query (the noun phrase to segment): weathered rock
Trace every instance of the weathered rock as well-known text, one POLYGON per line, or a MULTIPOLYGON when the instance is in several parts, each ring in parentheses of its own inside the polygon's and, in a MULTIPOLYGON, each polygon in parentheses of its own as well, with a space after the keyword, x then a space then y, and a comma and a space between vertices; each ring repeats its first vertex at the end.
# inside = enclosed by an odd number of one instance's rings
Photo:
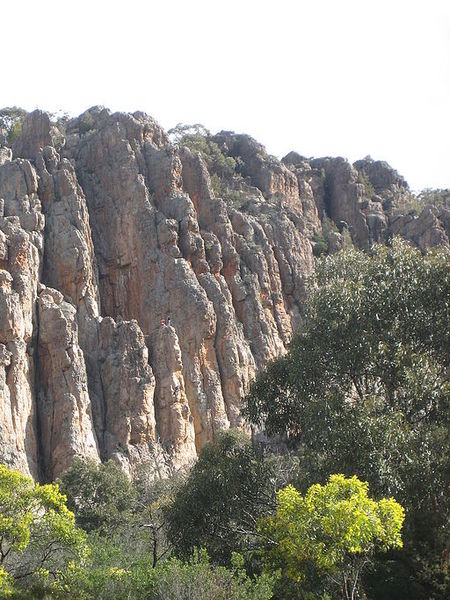
POLYGON ((275 196, 289 202, 297 203, 299 197, 297 179, 289 169, 282 163, 275 158, 267 154, 264 147, 248 135, 238 135, 228 132, 220 132, 211 139, 217 143, 224 153, 234 158, 239 158, 242 164, 240 171, 244 177, 249 177, 253 186, 257 187, 267 199, 275 196))
POLYGON ((12 160, 12 151, 10 148, 6 147, 1 147, 1 142, 0 144, 0 166, 12 160))
POLYGON ((52 144, 50 116, 41 110, 35 110, 24 118, 20 134, 13 145, 13 152, 15 157, 27 158, 35 161, 38 154, 43 148, 52 144))
POLYGON ((365 195, 364 185, 358 182, 358 173, 344 158, 326 158, 311 160, 311 165, 317 169, 323 169, 325 175, 324 188, 325 195, 324 200, 327 214, 335 223, 346 222, 354 243, 363 248, 368 247, 370 241, 370 230, 364 213, 369 207, 371 199, 365 195))
POLYGON ((412 242, 424 251, 428 248, 438 246, 450 246, 449 238, 450 232, 450 211, 445 208, 438 208, 431 206, 426 206, 420 214, 414 213, 393 217, 391 221, 391 230, 394 235, 399 235, 412 242))
POLYGON ((97 423, 97 433, 101 448, 102 459, 112 459, 121 464, 125 471, 129 472, 140 462, 151 460, 153 447, 156 446, 157 438, 153 400, 155 385, 154 377, 148 362, 148 351, 143 334, 136 321, 127 322, 121 321, 117 323, 111 318, 104 318, 98 324, 98 360, 103 396, 103 411, 101 415, 101 423, 97 423))
POLYGON ((423 248, 441 243, 448 244, 450 213, 446 207, 425 209, 420 216, 398 215, 399 208, 412 198, 406 183, 388 164, 366 158, 352 165, 342 158, 308 159, 292 151, 280 162, 249 136, 223 132, 212 137, 230 168, 224 173, 209 171, 201 154, 172 145, 161 127, 145 113, 115 114, 95 106, 57 132, 48 115, 38 110, 26 116, 12 152, 0 138, 0 460, 47 480, 63 472, 75 455, 114 460, 130 475, 139 462, 157 463, 163 455, 166 467, 179 468, 192 462, 203 445, 221 429, 244 426, 240 403, 258 369, 285 352, 294 330, 301 326, 307 276, 313 271, 312 245, 325 236, 329 253, 340 249, 350 241, 364 248, 397 232, 423 248), (38 293, 39 319, 35 315, 38 293))
MULTIPOLYGON (((15 408, 11 402, 11 395, 7 381, 7 377, 11 364, 12 352, 8 350, 4 344, 0 344, 0 412, 1 416, 0 423, 0 438, 1 442, 0 457, 0 461, 10 464, 29 472, 28 465, 24 460, 23 451, 20 440, 16 443, 17 434, 14 419, 15 408)), ((0 295, 0 314, 4 307, 1 303, 2 299, 2 295, 0 295)), ((0 279, 3 273, 0 272, 0 279)))
POLYGON ((158 383, 155 392, 156 419, 159 441, 172 457, 173 464, 178 467, 196 459, 195 436, 194 425, 187 398, 183 373, 183 366, 178 338, 174 328, 167 323, 153 332, 149 339, 152 361, 155 366, 155 375, 158 383))
POLYGON ((27 160, 6 161, 0 168, 0 196, 3 200, 0 221, 0 341, 4 348, 3 357, 1 394, 0 459, 27 473, 38 476, 38 443, 36 437, 35 375, 35 338, 36 334, 35 301, 38 283, 41 275, 44 218, 40 209, 40 203, 37 193, 37 179, 36 172, 27 160))
POLYGON ((383 203, 384 210, 390 211, 393 206, 403 203, 411 198, 411 193, 404 178, 385 161, 376 161, 369 157, 355 162, 353 165, 357 170, 370 185, 383 203))
POLYGON ((48 287, 39 294, 39 310, 38 365, 39 384, 38 399, 39 428, 41 435, 41 448, 45 479, 53 480, 69 467, 74 456, 80 456, 99 461, 99 454, 94 430, 83 354, 78 343, 78 330, 76 318, 76 309, 70 304, 64 301, 61 293, 48 287))
MULTIPOLYGON (((292 323, 297 324, 299 309, 296 303, 304 293, 304 278, 312 267, 311 245, 307 239, 302 237, 299 229, 303 225, 300 203, 291 201, 283 203, 281 199, 267 200, 254 188, 243 189, 242 196, 246 200, 245 212, 228 205, 223 200, 214 197, 209 181, 209 176, 200 158, 185 149, 181 155, 183 166, 183 182, 197 209, 200 228, 213 232, 222 252, 217 248, 215 255, 222 265, 221 274, 231 294, 232 300, 233 322, 242 323, 245 343, 249 345, 257 366, 261 368, 269 360, 284 352, 285 344, 289 339, 292 332, 292 323), (286 234, 280 242, 272 233, 278 228, 286 234), (287 299, 283 298, 280 276, 285 278, 287 299), (302 263, 301 269, 293 275, 292 267, 300 255, 297 264, 302 263)), ((252 367, 251 362, 247 359, 246 364, 252 367)), ((246 355, 245 348, 240 354, 246 355)))
POLYGON ((294 152, 291 152, 282 159, 282 163, 292 170, 297 178, 299 194, 302 206, 302 213, 312 234, 317 233, 321 227, 320 219, 322 219, 326 216, 324 183, 325 181, 325 173, 320 169, 313 169, 307 159, 294 152))
MULTIPOLYGON (((179 174, 180 164, 173 154, 166 136, 153 120, 141 114, 131 115, 110 115, 105 110, 93 115, 93 128, 90 136, 80 137, 78 145, 72 139, 70 154, 75 160, 79 177, 87 199, 93 238, 99 270, 100 292, 103 313, 114 318, 136 319, 147 336, 158 328, 162 319, 170 315, 182 345, 184 374, 190 406, 193 414, 205 415, 203 420, 196 422, 196 433, 205 440, 211 439, 214 430, 226 426, 227 422, 214 348, 215 318, 213 308, 191 267, 190 256, 184 258, 179 247, 179 227, 183 226, 184 248, 189 254, 189 245, 195 237, 194 229, 190 240, 189 223, 195 222, 192 203, 182 192, 179 174), (206 411, 195 408, 206 404, 206 411)), ((157 364, 152 364, 156 373, 160 371, 157 364)), ((79 125, 73 124, 71 131, 76 131, 79 125)))
POLYGON ((37 156, 37 167, 40 179, 39 184, 39 191, 46 219, 45 240, 45 250, 43 279, 46 284, 56 288, 77 308, 81 342, 83 347, 89 321, 99 316, 98 275, 86 203, 83 192, 79 184, 72 164, 66 159, 61 160, 54 148, 48 146, 37 156))

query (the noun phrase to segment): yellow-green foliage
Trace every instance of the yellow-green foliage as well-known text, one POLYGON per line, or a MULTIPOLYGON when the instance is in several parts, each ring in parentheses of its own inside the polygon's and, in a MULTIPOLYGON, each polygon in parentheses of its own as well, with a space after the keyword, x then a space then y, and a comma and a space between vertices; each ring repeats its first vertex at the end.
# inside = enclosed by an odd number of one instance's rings
POLYGON ((7 598, 12 596, 13 592, 13 588, 11 578, 3 569, 4 568, 0 567, 0 598, 7 598))
POLYGON ((0 573, 0 586, 7 587, 15 574, 23 577, 25 573, 39 575, 41 579, 46 567, 50 562, 59 572, 65 565, 64 554, 81 559, 87 555, 86 536, 84 532, 76 527, 74 515, 66 506, 66 497, 60 492, 57 484, 40 485, 27 476, 4 465, 0 465, 0 564, 2 569, 0 573), (54 556, 58 557, 57 563, 52 563, 54 556))
MULTIPOLYGON (((270 600, 275 578, 267 573, 252 578, 248 576, 243 568, 243 558, 235 555, 230 569, 209 562, 209 558, 206 552, 196 550, 188 561, 184 562, 174 557, 160 562, 152 568, 149 555, 143 555, 126 568, 102 564, 92 564, 85 568, 74 564, 68 569, 66 579, 54 582, 46 590, 54 600, 177 600, 183 599, 196 600, 270 600)), ((119 558, 126 562, 126 551, 119 558)), ((103 540, 105 547, 109 544, 103 540)))
POLYGON ((266 556, 269 564, 283 565, 286 575, 295 581, 303 581, 305 574, 305 565, 309 562, 314 562, 321 570, 336 572, 342 570, 347 562, 356 556, 367 557, 377 549, 383 551, 402 547, 401 530, 405 515, 403 507, 392 498, 376 501, 368 497, 368 484, 359 480, 356 476, 348 478, 338 474, 330 476, 327 484, 323 486, 319 484, 312 485, 303 497, 293 486, 288 486, 277 493, 277 514, 260 520, 260 531, 276 543, 266 556))
POLYGON ((65 505, 66 497, 60 493, 58 484, 39 485, 30 478, 17 471, 10 469, 4 465, 0 465, 0 535, 3 543, 12 549, 21 551, 27 547, 30 541, 30 534, 37 528, 44 529, 48 532, 51 531, 56 540, 67 543, 78 541, 81 533, 75 529, 74 515, 65 505))

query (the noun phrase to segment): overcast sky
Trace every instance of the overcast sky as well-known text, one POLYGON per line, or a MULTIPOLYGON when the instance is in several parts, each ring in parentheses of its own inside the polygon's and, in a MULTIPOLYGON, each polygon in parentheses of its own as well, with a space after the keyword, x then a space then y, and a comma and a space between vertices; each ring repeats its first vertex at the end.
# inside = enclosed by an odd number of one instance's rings
POLYGON ((353 161, 369 154, 374 158, 386 160, 406 178, 414 190, 426 187, 450 187, 450 8, 449 0, 164 0, 25 0, 0 1, 0 35, 2 54, 0 70, 0 107, 16 105, 31 110, 35 108, 79 114, 96 103, 122 111, 145 110, 167 129, 179 123, 202 123, 214 132, 225 129, 248 133, 264 144, 270 153, 280 157, 293 149, 307 156, 342 155, 353 161))

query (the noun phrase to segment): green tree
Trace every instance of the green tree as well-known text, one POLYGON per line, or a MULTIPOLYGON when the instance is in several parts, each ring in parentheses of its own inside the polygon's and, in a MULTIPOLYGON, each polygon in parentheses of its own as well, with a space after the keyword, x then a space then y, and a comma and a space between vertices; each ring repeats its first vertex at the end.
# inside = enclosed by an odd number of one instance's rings
POLYGON ((189 561, 184 563, 176 559, 162 563, 157 572, 154 583, 151 596, 155 600, 176 600, 180 599, 193 600, 268 600, 272 598, 273 576, 263 575, 252 579, 248 577, 243 569, 243 559, 238 555, 233 555, 232 562, 232 567, 228 569, 222 566, 209 565, 208 555, 204 552, 194 552, 189 561))
MULTIPOLYGON (((349 460, 344 472, 361 474, 355 468, 359 459, 362 467, 370 463, 367 454, 354 451, 355 447, 377 447, 377 438, 382 444, 389 443, 380 430, 390 429, 392 434, 391 447, 406 436, 412 448, 430 444, 432 437, 438 446, 442 443, 441 430, 447 425, 449 348, 450 286, 449 252, 442 250, 423 256, 405 243, 395 240, 392 248, 376 247, 372 257, 352 248, 321 261, 311 294, 304 329, 294 337, 288 354, 270 365, 256 380, 247 398, 245 412, 253 423, 263 425, 269 434, 284 434, 318 454, 315 464, 320 467, 322 457, 331 466, 342 457, 349 460), (329 436, 339 445, 339 452, 335 452, 329 436), (376 422, 383 422, 383 428, 378 427, 376 422)), ((379 460, 373 475, 392 471, 392 457, 386 456, 388 463, 381 471, 379 460)), ((395 492, 395 478, 382 482, 382 491, 395 492)), ((435 492, 439 498, 444 480, 439 478, 435 492)))
POLYGON ((211 176, 215 176, 220 179, 215 181, 215 190, 218 194, 220 190, 220 180, 223 178, 228 180, 232 178, 236 175, 237 161, 232 157, 226 156, 215 142, 211 138, 211 133, 202 124, 186 125, 180 123, 168 132, 174 142, 181 146, 186 146, 193 152, 199 152, 205 162, 211 176))
POLYGON ((127 600, 131 599, 136 600, 270 600, 275 577, 268 574, 253 578, 249 578, 242 567, 242 557, 234 555, 231 568, 210 564, 206 551, 196 551, 185 562, 173 557, 160 563, 153 569, 147 555, 135 560, 131 566, 116 566, 115 559, 111 560, 111 551, 106 540, 104 553, 100 563, 81 568, 74 568, 63 583, 59 582, 51 588, 51 597, 57 599, 72 600, 127 600))
POLYGON ((11 577, 8 573, 4 571, 3 567, 0 566, 0 598, 9 598, 14 594, 13 581, 11 577))
POLYGON ((75 513, 77 524, 87 532, 98 531, 105 534, 125 525, 132 519, 136 509, 136 490, 129 479, 117 465, 111 461, 104 463, 98 463, 94 461, 75 458, 70 468, 62 475, 60 483, 62 491, 66 494, 69 508, 75 513))
POLYGON ((324 481, 330 473, 341 472, 348 476, 355 474, 368 482, 376 495, 394 495, 408 512, 404 535, 405 549, 402 554, 408 579, 420 580, 420 591, 410 597, 443 598, 447 594, 436 587, 437 576, 425 577, 425 573, 445 572, 445 552, 449 510, 447 488, 450 453, 448 436, 449 418, 449 360, 450 284, 449 251, 443 248, 424 255, 401 240, 393 240, 392 247, 376 246, 370 255, 354 249, 350 249, 319 261, 316 279, 312 282, 305 326, 294 338, 287 355, 271 364, 256 380, 246 400, 246 413, 252 422, 261 425, 271 434, 282 434, 300 449, 305 477, 302 490, 315 481, 324 481))
POLYGON ((0 110, 0 130, 3 129, 6 131, 6 136, 8 144, 11 145, 18 137, 22 129, 22 123, 27 113, 24 109, 17 107, 7 107, 0 110))
POLYGON ((182 557, 188 557, 195 547, 205 547, 213 560, 228 565, 233 552, 254 548, 257 535, 257 517, 270 511, 274 505, 274 487, 271 481, 271 472, 264 460, 251 445, 250 440, 240 433, 227 431, 218 435, 215 443, 206 445, 202 450, 198 459, 185 482, 166 509, 165 513, 168 523, 168 536, 174 547, 175 552, 182 557))
POLYGON ((260 529, 271 540, 265 553, 265 558, 271 569, 280 567, 290 579, 300 583, 304 580, 308 563, 312 562, 342 589, 342 597, 348 600, 357 598, 361 573, 377 548, 383 551, 402 547, 401 530, 404 518, 404 509, 393 499, 383 499, 377 502, 368 497, 368 485, 354 477, 346 479, 343 475, 331 475, 326 485, 317 484, 310 487, 303 497, 292 485, 278 492, 276 514, 260 519, 260 529))
POLYGON ((67 508, 65 496, 60 492, 57 484, 41 485, 17 471, 10 469, 4 465, 0 465, 0 588, 5 595, 13 580, 22 584, 30 585, 34 578, 38 576, 48 579, 58 579, 65 568, 73 561, 83 561, 88 555, 85 533, 76 527, 73 513, 67 508))
POLYGON ((448 343, 450 308, 449 251, 436 251, 425 256, 402 241, 394 240, 392 248, 377 246, 371 256, 352 248, 319 262, 316 279, 313 283, 304 329, 294 338, 288 355, 275 363, 257 379, 246 401, 246 413, 252 422, 264 425, 269 433, 289 432, 292 436, 301 429, 305 435, 305 425, 302 421, 306 402, 311 403, 337 394, 353 400, 353 404, 363 403, 367 397, 381 397, 391 409, 402 408, 409 422, 441 417, 440 405, 445 401, 445 370, 450 358, 448 343), (419 371, 426 376, 419 378, 415 375, 419 371))
POLYGON ((428 205, 434 206, 438 208, 443 207, 448 207, 450 204, 450 189, 432 189, 428 188, 421 191, 418 196, 418 200, 423 208, 428 205))
POLYGON ((178 490, 184 482, 185 476, 184 472, 173 472, 168 476, 164 476, 154 463, 143 463, 137 468, 136 477, 134 481, 137 497, 137 522, 140 530, 140 536, 148 539, 147 549, 151 548, 152 568, 159 562, 172 552, 172 546, 166 535, 168 525, 165 512, 166 507, 170 505, 178 490))

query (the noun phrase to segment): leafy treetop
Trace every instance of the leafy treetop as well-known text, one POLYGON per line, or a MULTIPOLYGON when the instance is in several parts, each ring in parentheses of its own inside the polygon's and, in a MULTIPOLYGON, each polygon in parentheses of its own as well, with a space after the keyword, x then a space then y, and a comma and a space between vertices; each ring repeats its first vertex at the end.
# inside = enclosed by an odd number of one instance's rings
POLYGON ((57 484, 40 485, 27 476, 4 465, 0 465, 0 586, 2 578, 5 584, 9 581, 5 574, 18 579, 29 577, 44 568, 53 570, 54 574, 69 558, 81 560, 87 556, 86 533, 76 528, 74 514, 66 507, 66 497, 60 492, 57 484))
POLYGON ((186 125, 180 123, 168 132, 174 142, 181 146, 186 146, 193 152, 199 152, 206 164, 210 175, 214 175, 220 178, 230 179, 236 175, 237 161, 232 157, 226 156, 215 142, 211 138, 210 131, 200 124, 186 125))
POLYGON ((272 568, 280 566, 293 581, 302 581, 305 576, 305 565, 311 562, 341 582, 344 598, 354 598, 357 590, 360 573, 376 549, 383 551, 402 547, 401 530, 405 514, 404 509, 392 498, 383 498, 378 502, 368 497, 368 484, 360 481, 357 477, 346 478, 342 475, 330 475, 327 485, 314 484, 303 497, 292 485, 278 491, 276 514, 260 519, 260 529, 272 541, 266 552, 266 559, 272 568))

